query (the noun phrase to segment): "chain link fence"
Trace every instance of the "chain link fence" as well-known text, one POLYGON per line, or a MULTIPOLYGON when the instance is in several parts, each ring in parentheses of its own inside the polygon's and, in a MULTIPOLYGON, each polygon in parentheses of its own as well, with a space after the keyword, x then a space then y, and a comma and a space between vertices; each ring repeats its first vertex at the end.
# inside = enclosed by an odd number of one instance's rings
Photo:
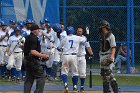
MULTIPOLYGON (((117 44, 117 52, 122 42, 123 43, 127 43, 127 45, 132 51, 132 60, 130 63, 132 67, 136 67, 136 69, 138 69, 137 73, 139 73, 140 63, 139 61, 140 57, 139 58, 140 50, 139 51, 140 43, 140 36, 139 38, 140 30, 140 1, 138 0, 60 0, 60 20, 64 22, 66 26, 71 25, 76 29, 78 25, 88 26, 90 29, 90 43, 94 51, 94 56, 95 54, 94 61, 95 61, 94 64, 96 68, 99 68, 100 67, 95 65, 99 65, 99 54, 98 56, 99 50, 99 37, 98 24, 100 20, 104 19, 108 21, 109 21, 110 24, 112 29, 111 29, 114 34, 116 38, 117 44)), ((12 0, 0 0, 0 18, 5 19, 6 23, 8 23, 8 20, 13 19, 17 18, 16 17, 13 11, 15 11, 14 8, 12 0)), ((129 64, 128 64, 130 60, 128 60, 127 64, 123 65, 125 70, 126 70, 127 67, 127 73, 130 73, 129 64)), ((116 54, 117 57, 117 53, 116 54)))
MULTIPOLYGON (((116 56, 121 43, 126 43, 128 48, 130 48, 132 52, 132 61, 129 60, 121 67, 124 68, 124 73, 130 73, 131 71, 130 67, 136 67, 137 70, 136 73, 139 73, 139 68, 140 64, 139 59, 140 59, 139 54, 140 53, 139 48, 139 44, 140 36, 139 38, 140 24, 140 1, 136 0, 134 2, 134 6, 132 5, 133 1, 132 3, 133 0, 60 0, 60 6, 61 4, 60 11, 61 21, 63 21, 64 22, 66 26, 71 25, 76 29, 78 25, 89 26, 90 30, 90 43, 94 51, 94 56, 95 54, 94 61, 96 61, 92 64, 95 65, 95 68, 100 68, 96 66, 99 64, 99 55, 98 56, 99 50, 99 37, 98 24, 100 20, 104 19, 108 21, 109 21, 110 25, 111 25, 111 29, 114 34, 116 38, 117 43, 117 47, 116 56), (130 63, 130 64, 128 63, 129 61, 130 63), (134 25, 134 29, 133 27, 134 25)), ((128 56, 130 56, 129 53, 128 56)))

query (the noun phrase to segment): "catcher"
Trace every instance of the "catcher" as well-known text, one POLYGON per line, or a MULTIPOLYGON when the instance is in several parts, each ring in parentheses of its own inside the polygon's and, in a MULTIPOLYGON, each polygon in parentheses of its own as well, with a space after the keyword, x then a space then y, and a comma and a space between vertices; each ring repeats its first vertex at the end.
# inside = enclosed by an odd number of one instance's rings
POLYGON ((114 93, 118 93, 119 92, 118 87, 118 83, 117 85, 116 79, 113 74, 112 71, 112 69, 114 65, 114 57, 116 49, 116 46, 115 37, 111 31, 110 26, 110 25, 106 20, 102 20, 100 23, 99 29, 100 35, 100 53, 99 51, 100 61, 101 74, 103 81, 103 93, 111 93, 109 85, 111 85, 112 89, 113 89, 114 93))

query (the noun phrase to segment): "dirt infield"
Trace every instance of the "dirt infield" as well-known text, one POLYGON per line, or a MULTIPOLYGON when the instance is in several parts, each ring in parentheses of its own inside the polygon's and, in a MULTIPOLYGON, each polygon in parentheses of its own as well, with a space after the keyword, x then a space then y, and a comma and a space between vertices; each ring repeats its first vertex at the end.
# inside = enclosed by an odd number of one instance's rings
MULTIPOLYGON (((1 92, 0 90, 0 93, 24 93, 20 91, 3 91, 1 92)), ((64 91, 46 91, 43 93, 64 93, 64 91)), ((104 93, 101 91, 85 91, 85 93, 104 93)), ((120 92, 123 93, 140 93, 140 92, 120 92)), ((73 93, 71 90, 69 93, 73 93)), ((81 92, 76 92, 79 93, 81 92)), ((32 91, 32 93, 33 93, 33 92, 32 91)))

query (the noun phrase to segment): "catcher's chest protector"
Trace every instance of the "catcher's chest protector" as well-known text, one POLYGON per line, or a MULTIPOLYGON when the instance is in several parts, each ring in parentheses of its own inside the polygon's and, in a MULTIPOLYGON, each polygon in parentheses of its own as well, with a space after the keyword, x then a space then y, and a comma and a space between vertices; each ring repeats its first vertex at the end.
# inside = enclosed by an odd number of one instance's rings
POLYGON ((111 32, 110 32, 105 35, 101 35, 100 40, 101 51, 104 52, 108 51, 111 47, 110 48, 110 44, 108 40, 106 39, 110 36, 111 32))

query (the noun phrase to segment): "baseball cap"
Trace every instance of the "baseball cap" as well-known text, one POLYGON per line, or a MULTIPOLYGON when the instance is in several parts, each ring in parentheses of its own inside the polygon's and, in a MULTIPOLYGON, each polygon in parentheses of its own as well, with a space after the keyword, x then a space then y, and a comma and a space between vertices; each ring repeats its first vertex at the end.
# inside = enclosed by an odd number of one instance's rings
POLYGON ((37 24, 33 24, 31 27, 31 31, 33 31, 39 29, 40 29, 38 25, 37 24))
POLYGON ((49 28, 52 26, 49 24, 47 24, 46 27, 49 28))
POLYGON ((19 26, 17 26, 13 29, 16 31, 20 31, 21 30, 19 26))

